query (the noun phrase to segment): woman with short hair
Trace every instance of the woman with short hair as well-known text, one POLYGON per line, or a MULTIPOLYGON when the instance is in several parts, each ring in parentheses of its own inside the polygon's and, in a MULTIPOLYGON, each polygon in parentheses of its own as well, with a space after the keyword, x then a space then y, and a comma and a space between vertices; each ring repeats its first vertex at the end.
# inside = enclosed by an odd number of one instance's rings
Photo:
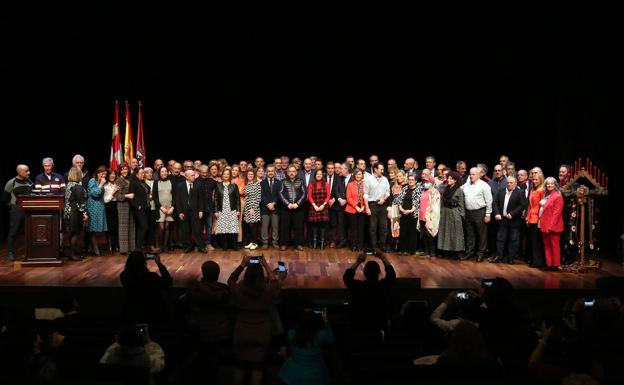
POLYGON ((136 230, 135 225, 134 215, 131 215, 129 202, 134 198, 134 194, 130 192, 129 166, 127 163, 123 163, 119 169, 119 176, 115 182, 118 187, 118 192, 114 195, 117 202, 118 216, 119 247, 121 254, 125 254, 135 249, 135 234, 136 230))
POLYGON ((461 189, 462 177, 457 171, 448 171, 446 181, 447 186, 441 196, 440 221, 438 229, 438 235, 437 246, 439 250, 443 251, 445 256, 450 256, 457 257, 457 254, 465 251, 465 247, 463 223, 465 216, 465 200, 463 190, 461 189))
POLYGON ((222 182, 218 183, 215 189, 215 215, 216 219, 215 234, 221 238, 221 243, 224 249, 232 248, 238 250, 237 235, 240 231, 239 222, 239 216, 241 208, 240 203, 240 196, 238 187, 231 181, 231 170, 225 169, 222 175, 222 182))
POLYGON ((346 192, 347 204, 345 210, 349 217, 352 245, 351 243, 352 251, 358 251, 363 249, 364 245, 364 226, 366 215, 370 215, 370 210, 368 205, 368 201, 364 198, 365 193, 364 184, 364 175, 362 170, 356 169, 353 173, 352 180, 347 184, 346 192))
POLYGON ((91 252, 96 256, 100 256, 100 252, 97 238, 97 234, 105 232, 109 229, 107 227, 104 197, 104 186, 106 183, 106 176, 107 170, 105 166, 99 166, 89 181, 87 189, 87 209, 89 216, 88 226, 87 230, 89 234, 90 240, 91 252))
POLYGON ((119 250, 118 239, 118 222, 117 203, 115 196, 119 188, 115 183, 117 178, 117 171, 109 168, 107 171, 106 178, 107 182, 104 186, 104 198, 107 226, 108 230, 106 235, 110 253, 112 253, 119 250))

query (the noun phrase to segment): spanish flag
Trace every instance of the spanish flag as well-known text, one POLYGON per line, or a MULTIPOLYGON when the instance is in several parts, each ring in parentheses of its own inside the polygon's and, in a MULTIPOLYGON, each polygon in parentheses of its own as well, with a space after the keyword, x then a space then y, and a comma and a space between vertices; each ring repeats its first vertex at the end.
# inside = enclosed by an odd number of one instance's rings
POLYGON ((134 157, 134 148, 131 121, 130 109, 128 100, 125 103, 126 108, 125 113, 125 118, 126 126, 125 131, 124 154, 124 161, 129 164, 134 157))

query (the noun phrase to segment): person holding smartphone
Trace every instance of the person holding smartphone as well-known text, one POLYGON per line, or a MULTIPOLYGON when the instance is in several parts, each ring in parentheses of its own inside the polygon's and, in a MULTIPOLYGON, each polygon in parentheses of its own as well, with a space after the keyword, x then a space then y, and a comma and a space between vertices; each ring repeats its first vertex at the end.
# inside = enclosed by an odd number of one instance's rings
POLYGON ((126 321, 133 322, 149 322, 161 320, 166 317, 166 308, 163 291, 171 287, 173 281, 166 267, 162 263, 158 254, 154 254, 154 260, 159 270, 160 275, 150 271, 147 266, 147 260, 145 254, 137 250, 135 250, 128 256, 125 267, 120 275, 120 279, 124 290, 124 301, 122 311, 122 315, 126 321))
POLYGON ((281 281, 286 276, 282 274, 276 275, 270 268, 266 260, 262 257, 258 257, 256 263, 251 263, 251 256, 244 256, 239 266, 233 271, 228 280, 232 300, 237 310, 237 317, 235 323, 233 336, 234 344, 234 353, 237 363, 234 372, 234 384, 242 384, 245 377, 245 366, 251 366, 251 384, 258 384, 262 383, 263 369, 267 356, 271 339, 273 322, 272 317, 273 300, 278 295, 281 281), (239 282, 239 277, 244 272, 243 280, 239 282))
POLYGON ((287 340, 286 359, 278 373, 278 377, 287 384, 314 384, 323 385, 331 383, 330 373, 324 358, 325 353, 334 351, 334 339, 331 327, 327 319, 326 309, 308 309, 300 313, 296 326, 287 332, 287 340))
POLYGON ((463 321, 469 321, 477 324, 479 311, 479 307, 482 302, 478 293, 474 291, 458 291, 456 290, 449 293, 445 299, 432 313, 430 317, 431 322, 441 329, 445 333, 450 333, 463 321), (448 320, 442 318, 449 306, 453 306, 457 308, 457 318, 455 318, 448 320))
POLYGON ((374 331, 386 330, 388 326, 388 321, 386 311, 387 299, 396 280, 396 274, 392 266, 384 253, 377 251, 374 256, 381 260, 385 269, 385 278, 379 280, 380 270, 379 264, 373 260, 367 262, 364 268, 365 281, 355 279, 356 270, 366 259, 366 254, 360 254, 354 264, 346 270, 343 276, 343 280, 351 295, 351 301, 350 312, 352 326, 358 329, 374 331))

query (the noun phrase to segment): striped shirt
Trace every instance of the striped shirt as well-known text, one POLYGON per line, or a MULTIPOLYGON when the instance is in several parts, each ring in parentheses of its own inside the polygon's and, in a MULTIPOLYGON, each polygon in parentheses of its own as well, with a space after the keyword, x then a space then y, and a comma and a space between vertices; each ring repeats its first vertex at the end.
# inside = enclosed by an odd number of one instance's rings
POLYGON ((37 175, 35 179, 34 189, 32 191, 33 193, 46 194, 52 193, 53 194, 63 194, 66 186, 64 180, 63 176, 57 173, 53 172, 49 176, 44 173, 37 175))

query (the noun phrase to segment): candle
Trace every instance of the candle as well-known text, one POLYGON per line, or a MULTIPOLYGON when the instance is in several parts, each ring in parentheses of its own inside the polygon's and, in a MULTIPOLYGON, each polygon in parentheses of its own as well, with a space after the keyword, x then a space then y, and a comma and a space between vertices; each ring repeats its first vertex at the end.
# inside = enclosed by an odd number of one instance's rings
POLYGON ((593 177, 593 172, 592 174, 593 166, 593 165, 591 161, 589 161, 588 173, 588 177, 589 176, 593 177))

